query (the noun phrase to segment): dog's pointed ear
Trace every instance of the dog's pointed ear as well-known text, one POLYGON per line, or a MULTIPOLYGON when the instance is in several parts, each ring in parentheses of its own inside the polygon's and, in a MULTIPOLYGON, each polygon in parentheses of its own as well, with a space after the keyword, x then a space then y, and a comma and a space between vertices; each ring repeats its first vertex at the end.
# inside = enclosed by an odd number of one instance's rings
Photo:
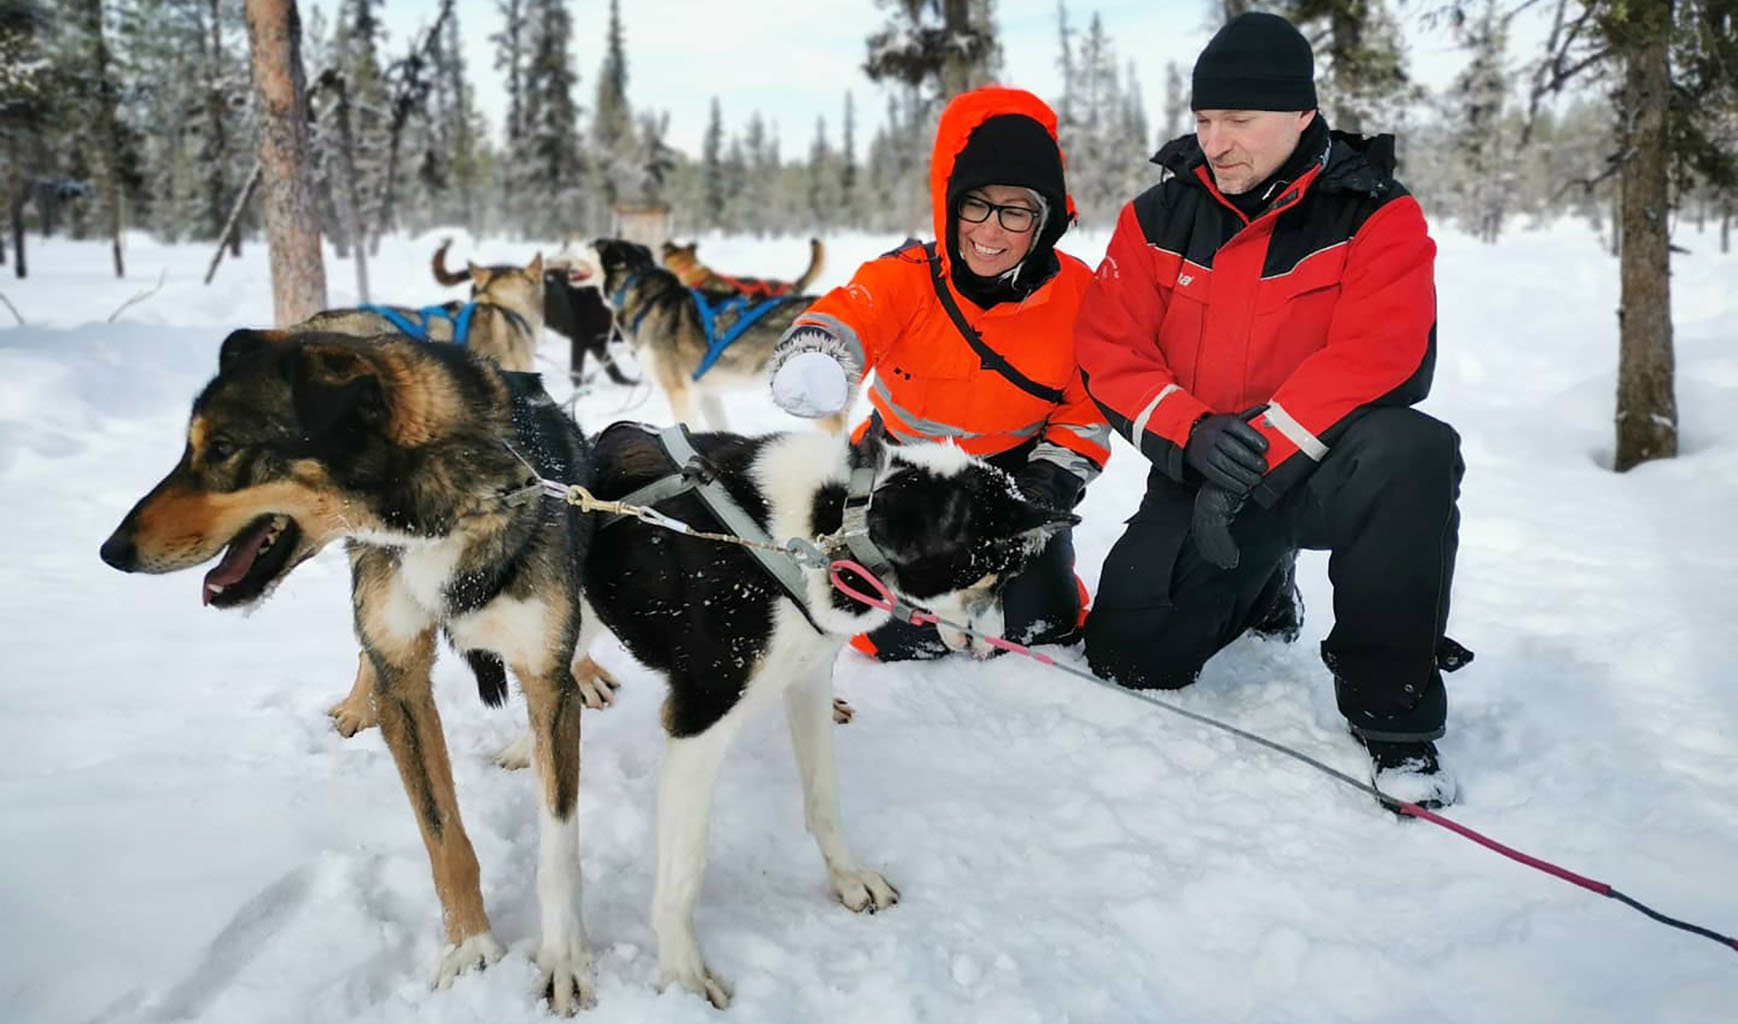
POLYGON ((673 241, 667 240, 661 243, 661 251, 663 256, 667 258, 680 251, 680 248, 673 241))
POLYGON ((379 425, 388 419, 388 411, 379 369, 355 347, 339 342, 313 342, 302 345, 287 371, 292 391, 293 404, 307 440, 316 440, 339 434, 347 435, 379 425))
POLYGON ((543 277, 544 265, 544 261, 541 253, 539 250, 534 256, 532 261, 527 267, 525 271, 526 276, 531 280, 535 282, 541 282, 543 277))
POLYGON ((286 340, 289 336, 287 332, 280 330, 263 330, 243 328, 231 332, 221 345, 219 356, 219 374, 223 373, 242 362, 251 359, 270 347, 286 340))
POLYGON ((490 275, 488 269, 477 265, 467 259, 466 268, 472 280, 473 286, 480 289, 487 285, 490 275))
POLYGON ((879 420, 875 418, 860 436, 852 441, 853 456, 851 461, 853 466, 873 466, 877 479, 885 477, 890 466, 892 455, 891 447, 885 443, 883 430, 879 420))

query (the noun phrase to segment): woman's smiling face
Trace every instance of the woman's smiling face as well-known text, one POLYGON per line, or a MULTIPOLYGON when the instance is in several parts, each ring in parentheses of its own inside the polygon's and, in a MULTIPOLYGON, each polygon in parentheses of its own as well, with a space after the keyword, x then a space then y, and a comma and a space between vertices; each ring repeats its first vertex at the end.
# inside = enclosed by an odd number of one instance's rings
POLYGON ((981 277, 992 278, 1007 272, 1019 264, 1030 250, 1037 233, 1039 209, 1027 188, 1011 185, 991 185, 969 190, 961 199, 957 228, 960 256, 971 271, 981 277), (1004 216, 1016 222, 1022 219, 1030 222, 1023 231, 1011 231, 1003 225, 1004 216), (992 207, 1010 207, 1028 211, 1030 216, 1023 218, 1018 214, 1000 209, 985 210, 985 203, 992 207), (975 214, 984 214, 983 219, 975 223, 967 218, 975 214))

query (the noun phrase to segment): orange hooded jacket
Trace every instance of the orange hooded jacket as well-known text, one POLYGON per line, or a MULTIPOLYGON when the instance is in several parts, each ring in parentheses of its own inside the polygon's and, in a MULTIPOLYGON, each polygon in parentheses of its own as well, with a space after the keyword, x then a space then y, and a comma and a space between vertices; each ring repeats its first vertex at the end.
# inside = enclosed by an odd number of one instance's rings
MULTIPOLYGON (((947 245, 936 246, 942 273, 935 281, 925 246, 912 244, 862 265, 850 283, 825 295, 795 321, 785 341, 807 328, 818 328, 838 340, 857 379, 876 371, 868 396, 890 436, 899 440, 952 440, 971 455, 996 455, 1037 439, 1028 461, 1049 461, 1089 483, 1109 457, 1109 429, 1104 417, 1085 390, 1076 360, 1073 325, 1093 272, 1078 259, 1058 251, 1059 272, 1023 299, 981 309, 954 288, 947 245), (946 288, 959 312, 987 346, 1036 388, 1024 388, 986 363, 951 318, 936 288, 946 288)), ((1054 112, 1027 91, 990 87, 956 96, 941 116, 930 166, 931 192, 936 238, 948 239, 948 186, 956 160, 974 130, 989 118, 1013 113, 1035 119, 1054 141, 1057 129, 1054 112)), ((1052 210, 1049 216, 1074 218, 1071 197, 1065 210, 1052 210)))

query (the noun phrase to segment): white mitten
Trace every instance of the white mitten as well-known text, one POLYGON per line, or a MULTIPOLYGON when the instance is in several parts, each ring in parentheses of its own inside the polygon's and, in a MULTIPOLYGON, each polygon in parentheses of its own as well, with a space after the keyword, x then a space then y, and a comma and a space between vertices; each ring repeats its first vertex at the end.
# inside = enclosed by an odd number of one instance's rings
POLYGON ((824 352, 811 350, 796 352, 781 362, 772 377, 773 399, 780 408, 796 416, 813 419, 840 413, 848 404, 851 397, 851 384, 845 368, 838 360, 824 352))

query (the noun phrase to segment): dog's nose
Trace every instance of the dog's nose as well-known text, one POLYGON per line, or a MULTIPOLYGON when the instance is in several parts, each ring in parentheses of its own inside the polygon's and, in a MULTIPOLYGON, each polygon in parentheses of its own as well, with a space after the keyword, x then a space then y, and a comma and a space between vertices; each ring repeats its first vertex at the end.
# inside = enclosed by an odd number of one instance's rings
POLYGON ((118 531, 102 544, 100 554, 102 560, 113 568, 126 572, 133 572, 137 565, 137 549, 131 537, 123 531, 118 531))

